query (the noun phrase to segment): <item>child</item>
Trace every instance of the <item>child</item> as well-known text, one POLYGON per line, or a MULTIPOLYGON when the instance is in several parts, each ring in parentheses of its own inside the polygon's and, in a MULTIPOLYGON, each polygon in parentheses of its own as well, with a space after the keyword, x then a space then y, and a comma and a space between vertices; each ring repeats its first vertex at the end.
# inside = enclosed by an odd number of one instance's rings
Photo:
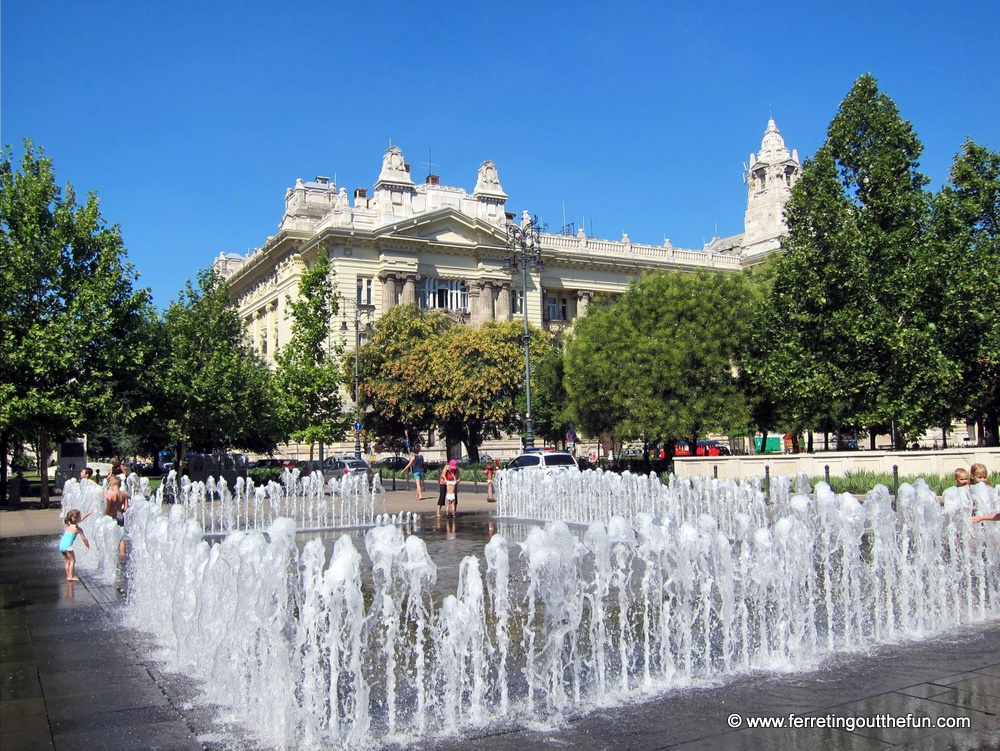
POLYGON ((970 476, 970 485, 983 484, 988 488, 992 487, 988 483, 988 474, 986 466, 980 463, 976 463, 971 466, 969 474, 970 476))
MULTIPOLYGON (((106 503, 105 514, 114 518, 119 527, 124 527, 124 513, 129 509, 129 497, 121 488, 121 478, 117 475, 112 475, 109 480, 109 490, 105 496, 106 503)), ((119 543, 119 560, 124 563, 126 550, 124 534, 119 543)))
POLYGON ((456 470, 449 467, 446 473, 446 500, 447 516, 457 516, 457 489, 458 479, 456 470))
POLYGON ((486 478, 487 502, 497 502, 494 493, 494 478, 496 467, 493 462, 487 462, 484 470, 486 478))
POLYGON ((954 470, 954 481, 956 487, 968 487, 970 483, 969 480, 969 471, 962 467, 960 467, 954 470))
POLYGON ((86 552, 90 551, 90 544, 83 530, 79 527, 80 523, 90 515, 92 511, 81 517, 81 512, 77 509, 71 509, 66 515, 64 520, 66 527, 59 544, 59 549, 65 560, 66 581, 75 582, 80 580, 75 575, 75 553, 72 547, 78 534, 86 545, 86 552))

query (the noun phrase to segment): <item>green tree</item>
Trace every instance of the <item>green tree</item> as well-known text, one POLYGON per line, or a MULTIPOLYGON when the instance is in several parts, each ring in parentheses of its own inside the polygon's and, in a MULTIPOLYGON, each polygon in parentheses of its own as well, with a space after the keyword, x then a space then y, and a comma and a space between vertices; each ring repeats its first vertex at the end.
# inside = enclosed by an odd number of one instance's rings
POLYGON ((565 365, 563 342, 554 339, 549 346, 542 349, 540 356, 532 355, 532 410, 535 434, 540 437, 547 443, 555 444, 565 439, 567 429, 573 422, 574 417, 570 407, 564 381, 565 365))
POLYGON ((943 384, 957 376, 957 365, 943 353, 934 324, 933 306, 924 296, 932 269, 928 253, 929 194, 924 190, 927 179, 917 170, 921 146, 910 124, 901 118, 893 101, 879 90, 874 78, 867 74, 856 81, 830 125, 827 140, 812 160, 807 160, 785 212, 789 231, 774 282, 771 311, 781 326, 774 326, 773 356, 769 373, 774 389, 790 403, 795 420, 814 425, 826 417, 829 404, 841 404, 874 435, 894 424, 899 436, 917 435, 935 422, 934 407, 942 398, 943 384))
POLYGON ((56 184, 51 160, 28 141, 18 170, 9 146, 0 160, 0 321, 0 444, 0 494, 6 498, 6 465, 8 450, 26 439, 36 443, 39 454, 42 502, 48 504, 48 470, 46 461, 52 441, 80 431, 87 421, 117 408, 117 395, 123 385, 139 377, 138 363, 127 354, 142 343, 136 338, 151 315, 148 291, 134 289, 137 274, 125 260, 126 254, 117 225, 107 226, 99 210, 97 194, 91 193, 84 204, 78 204, 71 184, 62 191, 56 184))
POLYGON ((349 425, 340 392, 341 378, 340 361, 344 347, 338 343, 332 343, 329 335, 331 318, 337 312, 339 296, 333 284, 329 259, 325 253, 319 253, 312 267, 301 275, 296 299, 287 298, 287 303, 293 319, 291 340, 277 354, 277 384, 281 399, 283 422, 292 440, 311 445, 318 441, 328 443, 342 438, 349 425))
MULTIPOLYGON (((434 384, 429 365, 441 336, 455 324, 440 312, 422 310, 415 304, 394 306, 375 323, 369 340, 359 351, 359 394, 365 413, 366 428, 385 448, 401 451, 408 439, 412 445, 419 445, 421 435, 431 429, 435 422, 434 384)), ((344 356, 344 368, 353 374, 354 356, 352 352, 344 356)))
POLYGON ((749 417, 748 405, 737 383, 736 357, 746 318, 742 291, 745 281, 741 275, 703 272, 671 272, 649 275, 634 283, 617 302, 593 305, 585 318, 578 321, 566 346, 565 386, 581 427, 590 434, 611 433, 616 439, 668 443, 680 440, 693 441, 711 432, 737 433, 745 430, 749 417))
POLYGON ((964 144, 953 165, 949 183, 936 197, 934 205, 934 245, 931 257, 935 264, 929 296, 939 302, 937 325, 943 348, 951 359, 960 364, 959 375, 948 383, 953 387, 948 399, 942 399, 938 425, 947 426, 955 414, 966 414, 990 432, 997 437, 1000 412, 1000 292, 1000 155, 969 140, 964 144))
POLYGON ((274 379, 266 364, 247 341, 241 322, 230 304, 226 283, 210 269, 199 273, 197 290, 189 281, 180 299, 170 305, 165 316, 165 325, 170 344, 170 352, 163 375, 164 411, 172 440, 177 446, 178 459, 182 461, 188 450, 211 452, 235 449, 271 454, 285 436, 280 423, 278 401, 274 379))
MULTIPOLYGON (((485 438, 499 438, 502 432, 516 432, 521 426, 519 415, 526 407, 518 402, 524 387, 524 322, 513 321, 503 322, 490 321, 478 328, 454 326, 442 335, 440 343, 427 353, 428 369, 432 377, 433 388, 431 393, 436 421, 444 431, 449 445, 464 443, 471 461, 478 461, 478 449, 485 438)), ((531 355, 537 362, 547 346, 547 336, 533 328, 528 336, 531 355)))

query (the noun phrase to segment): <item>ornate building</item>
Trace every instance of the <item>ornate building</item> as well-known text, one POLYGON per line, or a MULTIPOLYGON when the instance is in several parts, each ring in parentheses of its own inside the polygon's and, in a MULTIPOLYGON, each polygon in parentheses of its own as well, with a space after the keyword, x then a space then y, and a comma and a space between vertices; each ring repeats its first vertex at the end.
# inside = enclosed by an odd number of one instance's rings
MULTIPOLYGON (((801 170, 796 151, 789 151, 772 119, 757 154, 752 154, 745 176, 748 193, 744 233, 711 241, 700 250, 632 243, 627 234, 617 241, 590 238, 583 232, 540 235, 542 267, 531 267, 525 290, 521 273, 510 273, 506 225, 517 218, 506 210, 507 199, 493 161, 480 164, 473 191, 441 185, 435 174, 416 185, 400 149, 393 145, 383 155, 382 168, 371 193, 360 187, 352 195, 323 176, 307 183, 300 179, 286 191, 284 212, 275 235, 247 256, 221 254, 213 267, 229 281, 230 292, 255 346, 270 362, 290 339, 292 320, 285 298, 296 296, 301 272, 311 266, 320 252, 329 256, 339 292, 346 301, 330 329, 339 336, 358 325, 360 314, 374 320, 395 305, 417 302, 424 308, 442 310, 457 321, 472 325, 524 316, 525 305, 530 323, 553 332, 569 327, 596 295, 619 295, 641 275, 652 271, 711 269, 731 272, 759 262, 779 245, 784 230, 783 210, 801 170)), ((288 454, 308 454, 309 447, 288 447, 288 454)), ((358 327, 356 344, 365 338, 358 327)))
POLYGON ((422 184, 415 184, 401 150, 394 145, 384 152, 381 171, 369 197, 367 189, 355 189, 353 199, 324 176, 305 183, 300 179, 286 192, 284 212, 276 234, 248 255, 222 254, 215 261, 215 268, 225 277, 254 344, 269 360, 290 337, 291 321, 285 298, 296 294, 300 272, 312 264, 318 252, 329 255, 340 293, 376 318, 396 304, 418 302, 423 308, 443 310, 460 322, 476 325, 491 319, 505 320, 522 315, 526 305, 529 320, 541 328, 558 331, 583 314, 594 295, 617 295, 644 272, 671 269, 739 270, 778 248, 784 229, 782 210, 801 171, 796 151, 789 152, 773 120, 769 121, 758 154, 752 154, 746 176, 748 195, 744 234, 714 239, 699 250, 632 243, 626 234, 616 241, 591 238, 584 234, 541 234, 543 269, 533 268, 525 291, 520 276, 507 270, 506 224, 514 218, 506 210, 507 198, 492 160, 481 163, 473 192, 441 185, 433 174, 422 184))

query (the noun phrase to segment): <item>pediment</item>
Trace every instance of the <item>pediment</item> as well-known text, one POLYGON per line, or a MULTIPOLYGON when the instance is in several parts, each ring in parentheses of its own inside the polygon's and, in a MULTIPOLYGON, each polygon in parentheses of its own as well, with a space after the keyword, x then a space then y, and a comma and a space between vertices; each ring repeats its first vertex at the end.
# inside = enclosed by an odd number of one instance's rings
POLYGON ((470 219, 456 212, 442 212, 419 219, 409 219, 383 228, 377 234, 384 238, 390 237, 421 240, 438 245, 474 247, 484 245, 503 245, 503 238, 500 230, 480 221, 470 219))

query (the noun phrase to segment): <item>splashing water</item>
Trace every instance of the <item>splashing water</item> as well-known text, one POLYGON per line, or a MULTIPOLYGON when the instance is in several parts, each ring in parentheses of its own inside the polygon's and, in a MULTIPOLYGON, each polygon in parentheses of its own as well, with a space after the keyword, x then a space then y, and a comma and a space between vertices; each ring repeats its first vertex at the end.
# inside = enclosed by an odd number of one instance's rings
MULTIPOLYGON (((126 618, 131 626, 152 631, 167 654, 168 667, 197 678, 228 720, 256 729, 256 743, 274 747, 351 748, 544 722, 630 697, 759 669, 781 669, 814 661, 832 652, 936 632, 1000 615, 1000 525, 970 525, 970 493, 946 494, 943 506, 924 483, 900 486, 894 511, 887 489, 877 486, 863 502, 820 483, 814 492, 777 477, 766 500, 758 486, 697 478, 661 484, 654 478, 596 473, 552 477, 525 472, 514 478, 501 472, 499 506, 508 515, 565 513, 575 524, 557 519, 528 529, 516 544, 496 533, 479 555, 461 559, 456 591, 435 596, 438 571, 424 541, 371 510, 363 545, 372 573, 362 575, 364 557, 349 535, 338 536, 330 552, 320 537, 296 550, 294 522, 277 518, 265 530, 235 531, 215 545, 204 540, 202 501, 165 506, 140 500, 134 504, 127 524, 133 544, 126 618), (251 713, 264 704, 272 723, 252 723, 251 713)), ((997 505, 996 492, 979 503, 997 505)))

